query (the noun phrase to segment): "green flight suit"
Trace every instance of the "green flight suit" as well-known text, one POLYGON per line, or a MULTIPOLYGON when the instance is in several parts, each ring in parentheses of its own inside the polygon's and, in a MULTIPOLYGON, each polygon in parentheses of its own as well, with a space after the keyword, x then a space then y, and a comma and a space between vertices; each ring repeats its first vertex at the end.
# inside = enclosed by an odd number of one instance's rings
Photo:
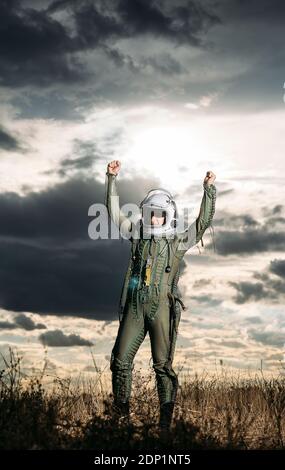
MULTIPOLYGON (((185 309, 178 287, 180 263, 186 251, 200 241, 205 231, 211 224, 215 211, 216 189, 213 184, 209 186, 204 184, 204 192, 198 217, 185 231, 177 234, 172 238, 164 236, 160 237, 143 238, 141 230, 139 238, 131 237, 131 254, 121 293, 119 308, 119 325, 117 337, 111 354, 110 367, 112 374, 112 385, 115 404, 128 403, 131 393, 133 360, 148 331, 150 337, 153 366, 155 373, 160 406, 167 403, 175 401, 178 385, 178 378, 172 366, 174 351, 181 314, 181 307, 185 309), (154 260, 149 287, 144 285, 146 258, 149 254, 154 260)), ((109 216, 119 228, 124 222, 124 230, 130 231, 133 223, 121 212, 116 185, 116 176, 106 173, 105 203, 107 207, 109 216)))

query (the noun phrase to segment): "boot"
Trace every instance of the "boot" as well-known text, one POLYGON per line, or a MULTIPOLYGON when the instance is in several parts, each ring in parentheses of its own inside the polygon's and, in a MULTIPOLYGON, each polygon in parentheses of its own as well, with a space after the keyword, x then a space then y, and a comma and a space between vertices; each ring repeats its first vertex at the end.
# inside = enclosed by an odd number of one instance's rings
POLYGON ((174 402, 165 402, 167 403, 163 403, 160 407, 160 415, 159 426, 161 430, 169 430, 171 425, 172 417, 174 406, 174 402))

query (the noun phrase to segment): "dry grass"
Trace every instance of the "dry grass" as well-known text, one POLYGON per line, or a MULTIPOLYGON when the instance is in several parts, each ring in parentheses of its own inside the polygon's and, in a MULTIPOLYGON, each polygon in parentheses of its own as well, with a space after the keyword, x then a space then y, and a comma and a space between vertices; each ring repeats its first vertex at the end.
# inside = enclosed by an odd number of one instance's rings
POLYGON ((3 358, 5 366, 0 373, 0 449, 95 449, 99 450, 116 449, 153 450, 167 448, 172 450, 193 449, 279 449, 284 448, 285 434, 284 416, 285 410, 285 378, 281 374, 279 378, 266 379, 261 375, 249 380, 234 378, 225 380, 225 378, 188 377, 180 383, 172 429, 168 439, 162 441, 159 436, 157 427, 159 408, 155 383, 152 370, 146 376, 134 370, 131 407, 132 415, 132 422, 130 426, 117 424, 111 410, 112 396, 104 387, 98 369, 94 381, 82 381, 74 384, 71 379, 64 379, 55 378, 51 389, 47 389, 43 386, 45 369, 36 377, 27 377, 21 371, 21 357, 10 349, 9 357, 3 358))

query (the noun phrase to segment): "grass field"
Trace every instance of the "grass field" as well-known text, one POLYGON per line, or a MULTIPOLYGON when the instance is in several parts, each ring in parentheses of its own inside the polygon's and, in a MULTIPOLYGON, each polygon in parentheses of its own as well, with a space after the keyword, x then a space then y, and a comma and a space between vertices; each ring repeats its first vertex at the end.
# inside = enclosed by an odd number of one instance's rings
POLYGON ((157 424, 159 415, 159 408, 155 382, 152 371, 145 374, 134 371, 131 405, 131 424, 127 426, 116 422, 112 413, 112 396, 102 382, 100 372, 94 373, 94 379, 75 382, 68 378, 64 379, 54 378, 52 387, 45 388, 45 367, 37 376, 27 377, 21 370, 21 357, 11 349, 9 355, 3 358, 4 369, 0 371, 0 449, 81 449, 110 450, 117 449, 150 450, 167 448, 172 450, 191 449, 283 449, 285 441, 285 377, 281 374, 275 378, 266 378, 261 374, 249 379, 219 376, 208 378, 198 375, 181 380, 176 404, 172 428, 169 436, 162 440, 159 436, 157 424))

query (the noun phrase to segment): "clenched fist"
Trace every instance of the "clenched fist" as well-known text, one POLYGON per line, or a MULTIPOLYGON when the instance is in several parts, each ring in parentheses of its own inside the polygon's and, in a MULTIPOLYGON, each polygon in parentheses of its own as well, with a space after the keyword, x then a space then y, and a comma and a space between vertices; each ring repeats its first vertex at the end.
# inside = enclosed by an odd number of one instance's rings
POLYGON ((216 175, 211 171, 207 171, 206 176, 204 179, 204 180, 203 184, 207 184, 207 186, 209 186, 214 183, 215 179, 216 179, 216 175))
POLYGON ((107 168, 107 172, 111 174, 116 175, 119 173, 121 166, 121 164, 119 160, 114 160, 108 164, 107 168))

